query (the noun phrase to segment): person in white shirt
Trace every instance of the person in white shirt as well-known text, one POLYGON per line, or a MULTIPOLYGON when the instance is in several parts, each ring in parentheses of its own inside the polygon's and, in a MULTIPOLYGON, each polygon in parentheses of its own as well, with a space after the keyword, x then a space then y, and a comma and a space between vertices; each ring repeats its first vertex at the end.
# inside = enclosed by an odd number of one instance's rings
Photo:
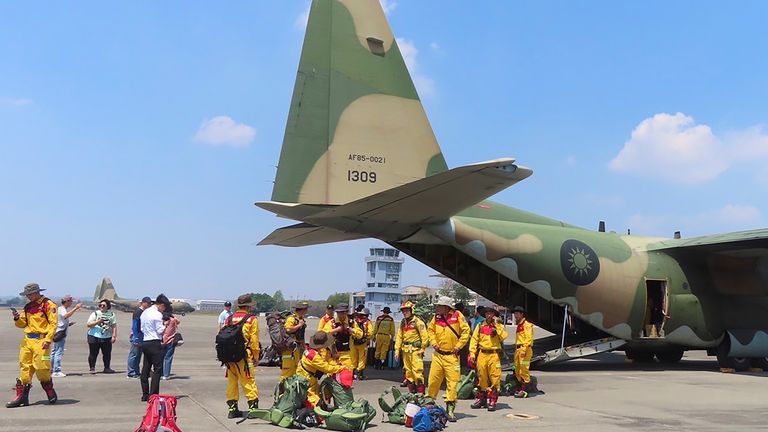
POLYGON ((230 301, 226 301, 224 304, 224 310, 219 314, 218 319, 218 330, 222 330, 220 329, 225 326, 226 320, 234 313, 230 310, 232 305, 230 301))
POLYGON ((162 339, 165 327, 163 321, 163 313, 170 308, 170 301, 164 294, 160 294, 156 299, 155 304, 142 312, 141 317, 141 330, 143 334, 142 348, 143 362, 140 379, 142 392, 141 401, 148 401, 150 394, 159 394, 160 378, 163 370, 164 350, 162 343, 162 339), (149 381, 150 373, 150 369, 152 370, 151 387, 149 381))
POLYGON ((53 370, 52 377, 66 377, 61 368, 61 362, 64 350, 68 327, 75 322, 69 323, 69 318, 78 310, 83 306, 80 302, 70 310, 68 310, 72 305, 74 301, 72 295, 65 295, 61 300, 61 305, 57 308, 58 318, 56 332, 54 335, 55 339, 61 337, 58 341, 54 341, 51 353, 51 359, 53 370))

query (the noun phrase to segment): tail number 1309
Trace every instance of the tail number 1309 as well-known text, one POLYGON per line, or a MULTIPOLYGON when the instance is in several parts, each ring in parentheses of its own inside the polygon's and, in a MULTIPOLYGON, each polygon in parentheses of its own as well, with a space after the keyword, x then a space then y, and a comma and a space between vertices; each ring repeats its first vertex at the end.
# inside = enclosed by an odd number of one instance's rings
POLYGON ((347 175, 347 180, 353 182, 362 182, 375 183, 377 179, 377 176, 376 172, 370 171, 366 171, 348 170, 347 175))

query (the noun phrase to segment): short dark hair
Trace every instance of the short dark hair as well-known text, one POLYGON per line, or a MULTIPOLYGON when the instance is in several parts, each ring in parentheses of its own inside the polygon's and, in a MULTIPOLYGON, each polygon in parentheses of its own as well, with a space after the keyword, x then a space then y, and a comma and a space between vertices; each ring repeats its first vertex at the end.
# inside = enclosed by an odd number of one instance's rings
POLYGON ((224 306, 227 307, 231 307, 232 305, 233 304, 229 301, 225 301, 224 306))
POLYGON ((166 308, 170 307, 170 302, 168 298, 163 294, 162 293, 157 296, 157 297, 155 301, 155 304, 161 304, 165 305, 166 308))
POLYGON ((106 299, 102 299, 99 303, 100 306, 102 303, 106 304, 106 306, 107 310, 111 309, 111 304, 110 300, 106 299))

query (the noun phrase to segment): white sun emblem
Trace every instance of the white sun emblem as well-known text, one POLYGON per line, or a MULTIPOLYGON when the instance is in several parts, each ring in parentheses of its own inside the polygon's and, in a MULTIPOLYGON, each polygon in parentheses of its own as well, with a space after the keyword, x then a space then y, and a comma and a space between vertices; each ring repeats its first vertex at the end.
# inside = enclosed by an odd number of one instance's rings
POLYGON ((593 262, 589 253, 583 248, 574 247, 568 252, 569 256, 568 262, 570 263, 570 268, 573 272, 574 275, 578 275, 581 277, 589 274, 592 269, 591 265, 593 262))

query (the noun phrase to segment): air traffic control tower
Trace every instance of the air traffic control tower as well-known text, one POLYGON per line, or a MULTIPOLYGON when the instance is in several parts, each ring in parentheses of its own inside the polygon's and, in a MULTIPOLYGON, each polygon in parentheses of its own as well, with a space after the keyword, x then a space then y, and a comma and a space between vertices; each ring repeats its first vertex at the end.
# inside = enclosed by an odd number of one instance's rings
POLYGON ((385 306, 389 306, 392 312, 391 316, 397 320, 403 318, 399 310, 401 295, 401 275, 404 258, 399 255, 401 251, 391 248, 370 248, 370 255, 365 258, 367 269, 367 282, 364 291, 364 304, 371 312, 371 319, 375 320, 385 306))

